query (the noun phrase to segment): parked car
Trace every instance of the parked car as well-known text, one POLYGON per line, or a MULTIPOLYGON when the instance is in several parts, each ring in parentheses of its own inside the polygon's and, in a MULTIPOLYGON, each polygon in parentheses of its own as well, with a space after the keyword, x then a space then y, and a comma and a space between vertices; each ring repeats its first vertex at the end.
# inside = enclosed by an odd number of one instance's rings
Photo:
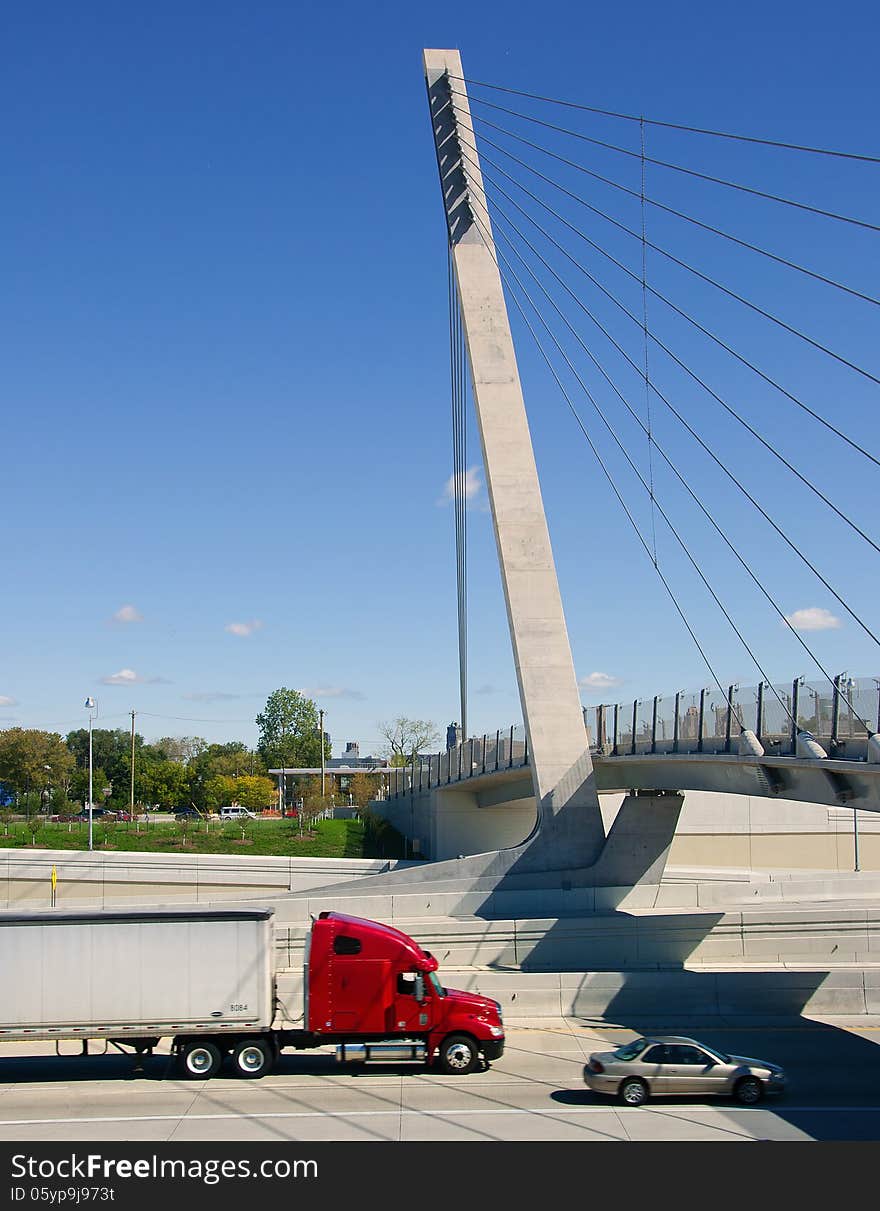
POLYGON ((221 819, 230 820, 241 819, 245 818, 254 819, 258 818, 256 814, 245 807, 237 806, 224 806, 220 808, 219 814, 221 819))
POLYGON ((180 808, 175 810, 174 816, 176 821, 187 820, 194 820, 202 818, 202 814, 194 807, 190 806, 180 808))
MULTIPOLYGON (((103 808, 93 807, 91 814, 93 820, 101 819, 110 817, 112 813, 103 808)), ((84 808, 73 816, 72 819, 80 821, 88 821, 90 814, 88 808, 84 808)))
POLYGON ((639 1037, 611 1051, 592 1054, 583 1071, 584 1082, 593 1092, 615 1095, 627 1106, 640 1106, 651 1096, 731 1096, 743 1105, 755 1105, 766 1094, 781 1094, 786 1086, 786 1075, 781 1067, 763 1060, 728 1054, 688 1037, 665 1036, 639 1037))

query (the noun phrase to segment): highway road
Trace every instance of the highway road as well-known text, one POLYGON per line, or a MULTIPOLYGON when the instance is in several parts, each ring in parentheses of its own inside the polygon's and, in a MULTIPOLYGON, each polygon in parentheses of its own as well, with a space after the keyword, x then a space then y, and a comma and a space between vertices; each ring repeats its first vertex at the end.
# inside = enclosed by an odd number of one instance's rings
POLYGON ((585 1089, 580 1072, 589 1053, 632 1038, 641 1031, 560 1019, 509 1028, 506 1053, 489 1070, 456 1079, 416 1066, 339 1067, 331 1051, 285 1053, 276 1071, 261 1081, 245 1081, 226 1074, 206 1083, 178 1080, 166 1054, 148 1060, 143 1074, 131 1074, 131 1060, 117 1055, 55 1058, 47 1044, 0 1046, 0 1141, 229 1141, 254 1142, 350 1140, 409 1141, 619 1141, 878 1140, 880 1131, 880 1021, 865 1019, 831 1022, 803 1021, 760 1026, 716 1024, 675 1028, 726 1050, 783 1063, 790 1075, 790 1093, 748 1109, 723 1100, 659 1100, 641 1108, 622 1107, 585 1089))

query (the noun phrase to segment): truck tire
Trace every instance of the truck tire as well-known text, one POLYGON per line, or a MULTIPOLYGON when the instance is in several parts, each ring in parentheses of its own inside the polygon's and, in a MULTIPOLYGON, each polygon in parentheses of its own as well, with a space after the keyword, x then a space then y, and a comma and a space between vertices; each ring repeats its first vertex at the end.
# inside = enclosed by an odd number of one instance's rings
POLYGON ((215 1044, 209 1041, 199 1040, 184 1042, 179 1057, 181 1067, 184 1075, 191 1079, 209 1079, 216 1075, 220 1069, 222 1062, 221 1052, 215 1044))
POLYGON ((444 1039, 439 1049, 438 1057, 441 1070, 445 1073, 451 1075, 464 1075, 473 1072, 479 1061, 479 1054, 477 1044, 472 1037, 462 1034, 453 1034, 444 1039))
POLYGON ((262 1038, 251 1038, 242 1040, 237 1044, 232 1053, 232 1061, 234 1070, 237 1075, 244 1078, 257 1079, 267 1074, 274 1066, 277 1056, 276 1049, 271 1040, 262 1038))

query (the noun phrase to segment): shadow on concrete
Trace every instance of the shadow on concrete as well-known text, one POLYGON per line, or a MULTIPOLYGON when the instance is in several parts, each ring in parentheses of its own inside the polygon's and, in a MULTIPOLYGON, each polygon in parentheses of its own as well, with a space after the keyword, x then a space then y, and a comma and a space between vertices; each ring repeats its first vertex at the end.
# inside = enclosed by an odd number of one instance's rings
MULTIPOLYGON (((784 1095, 765 1098, 758 1106, 795 1129, 790 1138, 801 1136, 816 1140, 875 1140, 880 1137, 880 1045, 871 1032, 871 1018, 849 1028, 804 1017, 799 1011, 807 988, 820 986, 827 972, 759 973, 720 972, 734 1003, 752 1006, 751 1016, 741 1009, 736 1018, 711 1012, 713 990, 707 988, 701 999, 699 985, 713 980, 709 974, 687 973, 694 1002, 706 1005, 703 1013, 664 1006, 648 1016, 643 992, 633 999, 626 983, 610 1004, 604 1021, 581 1017, 579 1025, 591 1025, 604 1033, 612 1022, 619 1024, 608 1045, 592 1045, 586 1052, 610 1050, 632 1036, 673 1033, 690 1037, 730 1054, 763 1059, 783 1066, 789 1085, 784 1095), (780 984, 778 974, 795 977, 780 984)), ((741 1125, 745 1114, 752 1122, 755 1110, 745 1110, 729 1098, 691 1096, 653 1099, 648 1105, 681 1111, 690 1106, 713 1106, 741 1125)), ((554 1102, 569 1106, 613 1104, 610 1098, 585 1089, 559 1090, 550 1095, 554 1102)), ((751 1128, 754 1138, 763 1138, 759 1123, 751 1128)))
MULTIPOLYGON (((141 1068, 135 1069, 132 1058, 115 1053, 87 1056, 57 1056, 53 1054, 18 1056, 12 1054, 12 1044, 9 1050, 0 1054, 0 1085, 66 1083, 99 1081, 124 1083, 134 1081, 160 1082, 172 1081, 184 1088, 198 1089, 203 1083, 183 1077, 171 1056, 164 1054, 145 1057, 141 1068)), ((283 1053, 271 1074, 277 1076, 333 1076, 349 1078, 380 1075, 400 1076, 425 1071, 421 1063, 413 1063, 372 1061, 368 1064, 340 1064, 333 1054, 311 1051, 300 1053, 283 1053)), ((238 1076, 226 1062, 220 1072, 208 1083, 211 1088, 225 1084, 245 1085, 255 1083, 238 1076)))

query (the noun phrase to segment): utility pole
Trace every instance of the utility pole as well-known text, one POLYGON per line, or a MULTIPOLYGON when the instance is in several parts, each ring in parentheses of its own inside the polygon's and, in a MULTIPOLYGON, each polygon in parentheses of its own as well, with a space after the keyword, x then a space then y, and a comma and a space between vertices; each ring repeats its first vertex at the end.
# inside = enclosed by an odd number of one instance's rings
POLYGON ((133 821, 134 818, 135 796, 135 719, 136 713, 133 708, 130 713, 131 715, 131 749, 130 772, 130 814, 133 821))
POLYGON ((320 708, 319 712, 320 720, 319 725, 321 745, 321 795, 323 800, 325 793, 325 762, 324 739, 324 710, 320 708))

